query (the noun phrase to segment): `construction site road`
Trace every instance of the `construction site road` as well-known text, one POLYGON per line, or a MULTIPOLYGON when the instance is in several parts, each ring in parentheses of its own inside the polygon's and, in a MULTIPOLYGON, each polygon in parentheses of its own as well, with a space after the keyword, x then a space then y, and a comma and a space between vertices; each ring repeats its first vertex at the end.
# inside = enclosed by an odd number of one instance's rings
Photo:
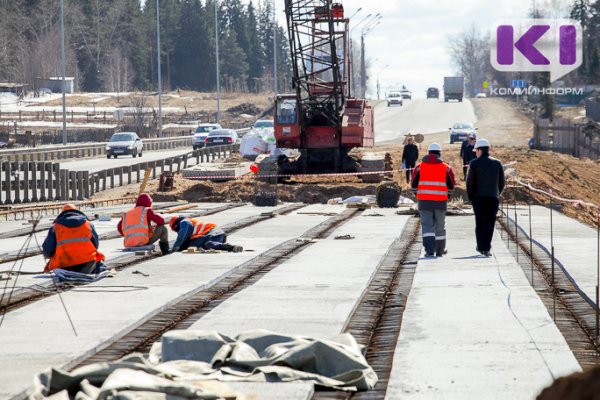
POLYGON ((446 103, 442 100, 436 99, 415 99, 413 100, 405 100, 403 106, 392 106, 388 107, 385 101, 377 102, 374 109, 375 117, 375 131, 377 144, 393 141, 403 137, 406 133, 416 133, 427 134, 445 132, 456 122, 476 122, 477 118, 472 103, 466 99, 462 102, 451 101, 446 103))

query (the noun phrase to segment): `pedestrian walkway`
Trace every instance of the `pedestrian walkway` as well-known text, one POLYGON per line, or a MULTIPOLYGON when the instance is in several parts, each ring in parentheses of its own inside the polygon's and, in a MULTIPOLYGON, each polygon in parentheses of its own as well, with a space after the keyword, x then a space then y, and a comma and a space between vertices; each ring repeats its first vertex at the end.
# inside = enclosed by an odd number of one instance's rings
MULTIPOLYGON (((302 236, 305 232, 328 219, 329 215, 305 215, 293 213, 264 221, 241 230, 231 235, 231 242, 242 245, 247 251, 240 253, 208 254, 189 254, 179 253, 153 259, 138 265, 134 268, 147 276, 124 271, 109 280, 105 280, 63 293, 62 297, 79 335, 75 336, 57 296, 52 296, 8 313, 0 330, 0 343, 11 344, 0 346, 0 398, 10 398, 28 387, 36 373, 51 366, 67 368, 116 339, 126 332, 190 293, 208 287, 221 277, 248 261, 257 257, 266 251, 286 241, 302 236)), ((340 206, 311 205, 300 211, 336 213, 345 210, 340 206)))
POLYGON ((536 293, 496 232, 492 246, 493 257, 487 259, 475 252, 474 217, 451 217, 447 219, 448 243, 448 255, 442 258, 419 260, 408 300, 396 349, 386 399, 534 399, 541 390, 552 383, 554 379, 580 370, 580 366, 536 293))
MULTIPOLYGON (((595 303, 596 295, 596 285, 598 285, 598 234, 597 230, 575 219, 569 217, 553 209, 552 216, 552 229, 555 257, 559 264, 572 278, 583 292, 595 303)), ((535 242, 546 250, 547 254, 551 254, 552 243, 551 238, 550 209, 542 206, 531 206, 531 234, 535 242)), ((517 223, 522 228, 522 232, 529 236, 529 207, 517 206, 517 223)), ((515 217, 514 208, 509 208, 508 217, 514 222, 515 217)))

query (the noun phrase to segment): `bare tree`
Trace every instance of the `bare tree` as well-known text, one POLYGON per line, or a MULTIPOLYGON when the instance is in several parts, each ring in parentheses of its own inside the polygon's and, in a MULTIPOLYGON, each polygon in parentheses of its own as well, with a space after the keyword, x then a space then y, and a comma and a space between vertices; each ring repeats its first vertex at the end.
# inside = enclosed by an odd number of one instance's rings
POLYGON ((146 125, 147 115, 149 112, 149 105, 148 96, 145 92, 132 96, 131 105, 132 109, 131 114, 133 119, 132 124, 133 128, 137 134, 143 137, 149 137, 150 128, 146 125))
POLYGON ((458 70, 465 78, 470 89, 471 95, 477 92, 482 85, 491 69, 490 62, 490 44, 489 33, 482 33, 474 23, 473 25, 457 36, 450 38, 449 43, 449 51, 452 62, 456 66, 458 70))

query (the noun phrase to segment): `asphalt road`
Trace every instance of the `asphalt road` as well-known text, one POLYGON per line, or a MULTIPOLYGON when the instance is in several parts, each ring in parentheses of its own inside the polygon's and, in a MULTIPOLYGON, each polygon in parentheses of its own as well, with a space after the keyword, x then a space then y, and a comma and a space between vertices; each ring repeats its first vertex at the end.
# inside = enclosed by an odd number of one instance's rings
POLYGON ((404 106, 389 106, 384 102, 377 103, 374 109, 375 115, 375 136, 377 145, 386 142, 401 142, 405 133, 421 133, 425 135, 443 132, 448 132, 448 128, 457 122, 476 122, 476 116, 471 102, 466 99, 462 102, 452 101, 446 103, 437 99, 412 99, 404 102, 404 106))
POLYGON ((61 169, 67 169, 71 171, 87 171, 94 172, 110 168, 132 165, 144 162, 162 159, 187 153, 192 151, 191 145, 189 148, 182 148, 174 150, 164 150, 148 152, 144 151, 143 156, 134 158, 129 155, 120 156, 116 159, 112 158, 108 159, 105 157, 101 158, 85 159, 77 161, 61 162, 61 169))

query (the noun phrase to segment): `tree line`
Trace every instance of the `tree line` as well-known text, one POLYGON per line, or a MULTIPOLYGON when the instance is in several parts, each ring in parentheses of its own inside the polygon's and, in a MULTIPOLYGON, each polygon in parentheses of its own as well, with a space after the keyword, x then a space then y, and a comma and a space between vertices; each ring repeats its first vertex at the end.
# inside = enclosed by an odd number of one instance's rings
MULTIPOLYGON (((219 31, 219 60, 221 83, 223 90, 245 92, 261 92, 274 89, 274 51, 277 59, 278 89, 282 91, 291 86, 291 64, 286 32, 280 25, 275 26, 272 0, 253 0, 246 4, 239 0, 160 0, 161 76, 164 90, 179 88, 201 91, 214 91, 216 87, 216 25, 219 31), (215 24, 215 6, 219 23, 215 24)), ((117 92, 136 90, 157 90, 157 15, 156 0, 64 0, 64 10, 66 75, 74 77, 78 90, 94 92, 104 91, 117 92)), ((60 36, 60 2, 56 0, 0 0, 0 81, 25 83, 36 89, 36 78, 61 77, 60 36)))

